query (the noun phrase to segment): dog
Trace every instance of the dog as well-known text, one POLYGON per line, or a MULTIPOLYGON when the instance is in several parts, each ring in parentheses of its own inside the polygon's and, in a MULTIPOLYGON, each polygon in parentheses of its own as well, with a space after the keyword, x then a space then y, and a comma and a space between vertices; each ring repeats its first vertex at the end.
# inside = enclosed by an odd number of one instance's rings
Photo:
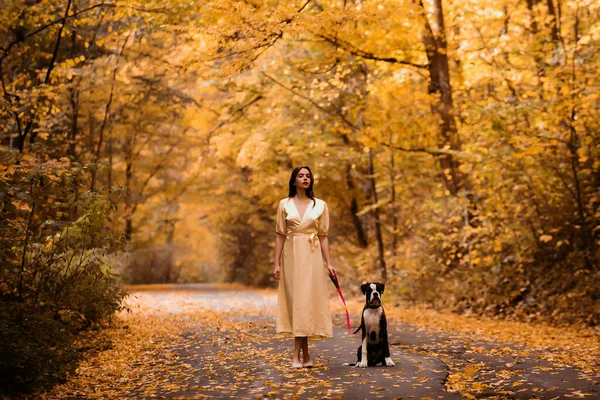
POLYGON ((347 364, 363 368, 380 364, 388 366, 393 366, 395 365, 390 355, 387 328, 387 322, 384 310, 382 306, 382 295, 385 288, 384 284, 376 282, 361 284, 361 291, 366 297, 366 302, 361 315, 361 325, 355 332, 362 331, 362 342, 357 351, 357 362, 354 364, 347 364))

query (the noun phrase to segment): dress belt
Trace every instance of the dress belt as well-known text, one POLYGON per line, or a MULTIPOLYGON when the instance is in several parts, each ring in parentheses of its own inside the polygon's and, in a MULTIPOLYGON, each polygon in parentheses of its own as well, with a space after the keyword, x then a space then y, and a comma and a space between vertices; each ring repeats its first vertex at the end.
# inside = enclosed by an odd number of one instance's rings
POLYGON ((320 242, 317 233, 306 234, 304 233, 291 233, 287 235, 286 234, 286 238, 291 237, 304 236, 308 237, 308 239, 311 249, 311 251, 313 251, 318 247, 320 242))

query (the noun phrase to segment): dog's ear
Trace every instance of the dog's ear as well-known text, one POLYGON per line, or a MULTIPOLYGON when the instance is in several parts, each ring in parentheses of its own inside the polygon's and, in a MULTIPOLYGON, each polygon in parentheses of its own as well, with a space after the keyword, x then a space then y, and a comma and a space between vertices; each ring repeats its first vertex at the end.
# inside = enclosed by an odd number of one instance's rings
POLYGON ((377 283, 377 286, 379 290, 380 294, 383 294, 385 288, 385 284, 381 283, 377 283))
POLYGON ((369 287, 369 283, 365 283, 361 285, 361 290, 363 294, 366 294, 367 288, 369 287))

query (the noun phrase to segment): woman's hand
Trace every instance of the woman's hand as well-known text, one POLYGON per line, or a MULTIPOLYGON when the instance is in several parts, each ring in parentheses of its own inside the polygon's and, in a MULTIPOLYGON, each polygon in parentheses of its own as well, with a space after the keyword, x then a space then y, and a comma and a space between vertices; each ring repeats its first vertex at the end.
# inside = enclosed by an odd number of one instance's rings
POLYGON ((333 266, 329 264, 328 266, 327 264, 328 272, 329 270, 329 275, 333 277, 336 276, 336 271, 333 267, 333 266))
POLYGON ((280 264, 275 264, 273 270, 273 275, 276 280, 279 280, 280 278, 281 273, 281 269, 279 265, 280 264))

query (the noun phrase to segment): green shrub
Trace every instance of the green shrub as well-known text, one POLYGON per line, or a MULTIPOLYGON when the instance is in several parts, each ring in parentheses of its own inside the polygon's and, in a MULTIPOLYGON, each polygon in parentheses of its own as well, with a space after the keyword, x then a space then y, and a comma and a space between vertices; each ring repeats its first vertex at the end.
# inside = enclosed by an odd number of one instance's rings
POLYGON ((108 255, 121 249, 122 239, 109 230, 108 219, 114 209, 107 194, 83 190, 86 174, 84 167, 65 159, 39 163, 30 154, 7 167, 0 179, 0 197, 3 207, 0 219, 0 253, 2 260, 0 276, 0 392, 28 392, 38 387, 51 385, 63 379, 76 367, 80 354, 74 347, 75 339, 82 330, 107 320, 120 308, 125 294, 121 288, 119 280, 106 260, 108 255))

